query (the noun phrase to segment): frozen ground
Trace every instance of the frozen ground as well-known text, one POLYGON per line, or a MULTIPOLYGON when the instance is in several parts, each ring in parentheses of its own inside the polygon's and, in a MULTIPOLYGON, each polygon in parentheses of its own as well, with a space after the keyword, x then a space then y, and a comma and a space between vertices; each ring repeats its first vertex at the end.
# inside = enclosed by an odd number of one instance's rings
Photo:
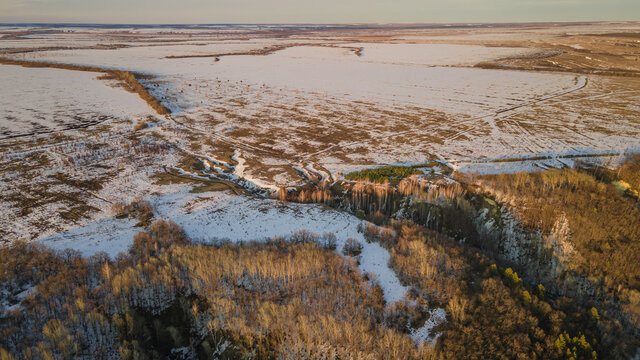
POLYGON ((345 45, 355 48, 362 48, 360 60, 366 62, 407 65, 444 66, 458 66, 463 65, 472 66, 480 62, 494 60, 505 57, 522 56, 529 56, 537 53, 541 50, 530 48, 504 47, 491 47, 476 45, 438 44, 399 44, 377 43, 352 43, 345 45))
MULTIPOLYGON (((7 55, 11 58, 98 66, 153 74, 155 79, 142 81, 162 103, 174 111, 166 127, 176 130, 167 138, 203 155, 225 158, 242 148, 244 161, 243 177, 263 187, 273 189, 299 184, 301 180, 296 168, 314 166, 338 178, 342 172, 387 163, 419 163, 439 158, 466 163, 459 169, 484 171, 478 160, 533 157, 543 154, 593 154, 605 152, 623 153, 640 147, 640 126, 636 120, 640 114, 640 81, 629 78, 623 80, 561 72, 540 72, 489 70, 469 67, 474 64, 505 58, 530 57, 546 50, 535 47, 535 42, 514 42, 513 35, 536 40, 557 38, 558 31, 529 29, 472 31, 436 30, 439 43, 419 43, 421 32, 386 38, 392 42, 347 41, 338 35, 323 39, 316 31, 283 38, 269 37, 252 29, 226 29, 215 32, 199 29, 180 29, 155 32, 150 29, 122 29, 117 34, 101 28, 67 34, 57 33, 9 39, 40 50, 7 55), (73 39, 95 39, 112 47, 57 48, 45 45, 49 38, 59 41, 66 37, 73 39), (472 44, 463 44, 448 38, 480 35, 472 44), (503 41, 511 46, 500 46, 495 41, 503 41)), ((536 168, 546 164, 510 162, 499 167, 511 170, 536 168)), ((581 27, 569 27, 579 32, 581 27)))
POLYGON ((138 117, 151 114, 147 104, 136 95, 115 87, 113 83, 96 79, 99 74, 93 73, 54 69, 25 68, 20 66, 2 65, 0 69, 0 101, 0 138, 19 136, 50 131, 54 131, 86 126, 99 123, 111 118, 138 117))
MULTIPOLYGON (((202 46, 183 45, 123 48, 111 50, 82 49, 75 50, 42 51, 16 55, 12 58, 115 68, 150 73, 157 76, 166 87, 165 92, 180 91, 183 101, 193 104, 209 100, 206 93, 198 93, 187 87, 208 88, 217 86, 219 81, 243 84, 283 92, 282 96, 304 92, 308 98, 322 93, 325 97, 346 97, 352 100, 372 102, 386 106, 398 104, 412 105, 455 114, 476 115, 481 112, 515 105, 521 102, 570 88, 573 84, 573 75, 518 73, 477 69, 448 68, 457 65, 469 65, 497 58, 531 53, 536 50, 515 48, 493 48, 469 45, 423 44, 344 44, 329 46, 300 46, 290 47, 265 56, 240 55, 222 57, 218 63, 212 57, 166 58, 172 56, 238 53, 278 45, 292 45, 291 41, 285 42, 273 41, 219 42, 202 46), (363 48, 361 56, 357 56, 352 49, 363 48)), ((169 106, 176 110, 182 109, 169 101, 169 106)))
MULTIPOLYGON (((566 75, 525 73, 431 66, 430 62, 436 63, 447 61, 437 56, 415 59, 416 52, 440 54, 440 45, 388 45, 381 49, 377 47, 370 61, 368 47, 364 48, 363 56, 357 57, 342 49, 306 46, 290 48, 262 58, 247 56, 223 59, 214 67, 209 68, 213 72, 204 74, 205 79, 213 76, 232 81, 244 81, 257 85, 262 83, 272 88, 319 94, 375 103, 384 106, 401 104, 421 107, 458 115, 476 115, 486 111, 515 105, 519 102, 571 88, 574 76, 566 75), (411 49, 416 46, 422 49, 411 49)), ((475 61, 463 47, 450 46, 451 53, 446 53, 449 59, 464 57, 465 61, 475 61)))

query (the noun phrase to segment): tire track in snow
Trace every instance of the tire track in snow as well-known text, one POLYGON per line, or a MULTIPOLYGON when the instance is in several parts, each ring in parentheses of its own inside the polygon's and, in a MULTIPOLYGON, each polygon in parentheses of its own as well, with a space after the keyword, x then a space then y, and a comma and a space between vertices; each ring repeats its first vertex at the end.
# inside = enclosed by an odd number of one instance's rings
POLYGON ((478 127, 477 122, 478 120, 482 120, 493 117, 501 117, 501 114, 507 113, 511 113, 522 108, 537 104, 584 89, 588 84, 588 78, 585 76, 580 76, 576 86, 550 94, 542 96, 532 100, 526 101, 510 107, 499 109, 489 114, 482 115, 468 119, 461 120, 453 123, 454 126, 461 125, 468 123, 471 123, 467 130, 461 131, 445 139, 445 141, 451 141, 461 136, 465 136, 478 127))
MULTIPOLYGON (((495 117, 501 114, 514 111, 518 109, 543 102, 584 89, 588 84, 588 78, 585 76, 579 76, 576 86, 565 89, 527 101, 511 107, 496 110, 491 113, 469 118, 465 118, 448 123, 450 127, 465 125, 469 123, 476 126, 469 126, 466 130, 460 131, 455 134, 448 137, 443 141, 451 141, 461 136, 469 134, 472 131, 477 129, 477 122, 489 118, 495 117)), ((302 156, 302 159, 308 159, 332 150, 339 146, 343 148, 347 148, 352 146, 365 144, 378 139, 391 137, 387 134, 380 134, 363 141, 355 141, 342 144, 334 144, 322 150, 302 156)), ((393 137, 414 133, 415 129, 411 129, 393 134, 393 137)), ((426 128, 436 130, 441 127, 441 124, 434 124, 426 128)))

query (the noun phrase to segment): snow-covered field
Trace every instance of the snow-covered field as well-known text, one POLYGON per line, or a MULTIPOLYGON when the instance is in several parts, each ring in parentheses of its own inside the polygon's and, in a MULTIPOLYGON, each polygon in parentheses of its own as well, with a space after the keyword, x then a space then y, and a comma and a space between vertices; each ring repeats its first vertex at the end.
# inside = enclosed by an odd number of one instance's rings
POLYGON ((0 128, 0 138, 29 134, 36 132, 52 131, 84 126, 101 122, 114 117, 121 119, 149 115, 151 111, 145 102, 136 95, 115 87, 111 83, 96 79, 99 74, 87 72, 40 68, 25 68, 20 66, 4 65, 0 67, 0 128))
MULTIPOLYGON (((565 155, 631 151, 640 147, 640 127, 635 119, 640 112, 640 82, 631 78, 621 87, 615 79, 556 72, 552 73, 479 69, 471 65, 506 57, 530 56, 543 50, 532 47, 510 47, 436 43, 410 43, 421 36, 405 36, 409 43, 392 43, 344 41, 337 37, 322 39, 315 35, 285 38, 251 37, 228 39, 223 36, 240 31, 214 35, 201 29, 164 29, 155 33, 150 29, 120 29, 116 35, 104 29, 91 29, 83 32, 46 34, 6 41, 20 41, 25 46, 41 46, 42 50, 8 55, 12 58, 96 66, 135 71, 154 75, 155 79, 142 81, 158 99, 173 111, 170 118, 201 137, 205 133, 214 142, 231 144, 231 152, 243 147, 250 165, 244 169, 244 176, 267 188, 293 186, 301 181, 292 168, 317 165, 336 175, 342 172, 385 163, 417 163, 439 158, 468 161, 462 169, 474 171, 474 160, 529 157, 549 153, 565 155), (66 36, 72 39, 95 39, 105 44, 127 46, 119 48, 94 48, 46 49, 47 38, 61 40, 66 36), (231 55, 272 48, 277 49, 262 55, 231 55), (273 167, 273 158, 290 166, 273 167), (625 104, 625 108, 615 112, 606 110, 625 104)), ((471 34, 466 30, 455 36, 509 38, 513 35, 548 37, 557 36, 557 31, 483 32, 471 34)), ((204 155, 217 155, 220 150, 214 146, 204 147, 204 155)), ((511 169, 530 168, 513 161, 511 169)), ((449 35, 439 35, 440 40, 446 41, 449 35)))
POLYGON ((362 48, 361 60, 365 62, 405 65, 448 66, 457 66, 461 65, 472 66, 480 62, 494 60, 505 57, 522 56, 530 56, 540 51, 530 48, 504 47, 491 47, 476 45, 438 44, 399 44, 377 43, 351 43, 344 45, 355 48, 362 48))
MULTIPOLYGON (((249 86, 277 89, 286 96, 293 92, 303 92, 310 96, 316 94, 372 102, 385 106, 404 104, 457 114, 476 115, 484 111, 499 109, 570 88, 574 83, 574 76, 570 75, 496 71, 450 67, 460 65, 469 65, 498 58, 532 53, 536 50, 515 48, 493 48, 469 45, 417 44, 366 44, 358 43, 329 46, 299 46, 287 48, 266 56, 224 56, 218 63, 211 57, 197 58, 166 58, 174 56, 238 53, 265 48, 274 45, 293 45, 291 41, 250 40, 245 42, 218 42, 201 46, 187 45, 136 47, 108 50, 84 49, 33 52, 12 56, 18 59, 87 65, 149 73, 159 77, 169 87, 166 91, 182 90, 190 84, 200 87, 213 87, 220 81, 245 84, 249 86), (362 56, 357 56, 352 49, 363 48, 362 56)), ((207 94, 188 92, 181 96, 192 105, 207 99, 207 94)))
MULTIPOLYGON (((375 103, 381 106, 388 106, 400 104, 416 106, 457 115, 479 115, 486 111, 512 106, 524 101, 570 88, 574 85, 574 75, 519 73, 501 71, 431 66, 431 60, 436 64, 444 59, 415 58, 416 52, 439 54, 439 45, 415 45, 423 49, 411 49, 411 45, 389 45, 382 49, 377 47, 371 61, 366 46, 362 57, 355 56, 341 49, 305 46, 287 49, 263 58, 252 56, 222 59, 216 66, 208 68, 212 72, 203 74, 203 78, 216 77, 232 81, 245 81, 256 85, 262 83, 272 88, 319 94, 375 103), (385 59, 381 54, 388 54, 385 59)), ((463 57, 469 53, 456 54, 456 47, 450 57, 473 62, 474 57, 463 57)))
MULTIPOLYGON (((164 145, 204 158, 225 159, 231 181, 272 190, 301 184, 309 168, 320 177, 337 179, 346 171, 384 164, 409 164, 441 159, 464 171, 494 172, 537 169, 541 167, 570 165, 572 160, 554 156, 629 152, 640 148, 640 81, 633 78, 610 78, 559 72, 536 72, 479 69, 471 65, 504 57, 528 56, 541 51, 534 46, 514 47, 442 43, 450 37, 511 38, 516 35, 538 39, 558 36, 557 30, 487 31, 444 29, 434 31, 441 43, 412 43, 427 35, 417 30, 393 37, 393 42, 365 40, 335 32, 329 38, 313 31, 287 37, 268 36, 254 28, 89 28, 72 27, 51 29, 6 28, 0 46, 2 57, 104 67, 154 75, 154 79, 139 79, 154 96, 173 111, 171 115, 153 120, 158 125, 145 132, 145 142, 164 145), (539 158, 543 154, 554 159, 495 162, 491 160, 539 158)), ((119 135, 105 144, 128 143, 132 125, 152 112, 142 100, 109 81, 97 80, 98 73, 1 65, 0 70, 0 130, 4 137, 61 130, 104 123, 119 135)), ((2 154, 7 164, 27 150, 8 144, 2 154)), ((119 159, 107 159, 100 166, 127 165, 149 173, 149 168, 135 164, 118 164, 119 159)), ((179 154, 174 159, 161 161, 150 171, 156 171, 160 165, 178 169, 179 154)), ((60 154, 48 153, 58 166, 76 158, 64 159, 63 149, 60 154)), ((38 149, 55 143, 57 139, 39 138, 38 149)), ((104 186, 122 187, 122 174, 104 186)), ((65 131, 59 134, 72 138, 85 136, 78 132, 65 131)), ((91 149, 91 140, 83 140, 81 148, 91 149)), ((121 193, 149 195, 137 189, 121 193)), ((20 182, 20 173, 10 175, 12 181, 20 182)), ((375 33, 384 38, 383 29, 375 33)))

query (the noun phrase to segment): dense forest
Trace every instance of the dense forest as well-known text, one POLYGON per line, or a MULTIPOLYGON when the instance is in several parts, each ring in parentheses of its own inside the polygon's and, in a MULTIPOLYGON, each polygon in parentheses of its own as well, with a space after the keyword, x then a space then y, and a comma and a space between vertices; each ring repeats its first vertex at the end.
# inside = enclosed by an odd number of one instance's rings
MULTIPOLYGON (((367 238, 392 249, 392 266, 413 289, 414 304, 401 303, 385 307, 381 290, 358 271, 353 258, 336 255, 329 245, 320 247, 304 232, 289 239, 274 239, 266 243, 193 245, 176 224, 156 220, 147 232, 138 234, 129 253, 113 261, 101 256, 86 259, 71 251, 57 253, 36 244, 19 243, 3 248, 1 253, 4 295, 27 293, 20 304, 4 311, 0 355, 2 359, 115 358, 135 359, 174 358, 372 358, 417 359, 422 358, 481 357, 490 343, 496 354, 526 358, 562 358, 563 354, 554 342, 561 336, 562 320, 554 318, 541 328, 537 317, 551 317, 549 307, 535 295, 528 299, 522 297, 523 290, 493 269, 483 257, 466 252, 451 239, 412 225, 396 223, 397 235, 371 225, 365 230, 367 238), (424 345, 418 347, 407 334, 411 324, 418 326, 427 319, 418 306, 431 303, 447 304, 452 319, 437 350, 424 345), (482 272, 478 286, 467 286, 473 270, 482 272), (497 321, 490 335, 483 328, 485 323, 497 321)), ((591 348, 587 341, 580 351, 591 348)))
POLYGON ((176 224, 159 220, 136 236, 129 253, 114 260, 101 256, 83 258, 73 251, 55 252, 36 244, 17 243, 0 251, 4 302, 20 304, 4 310, 1 326, 0 355, 1 359, 120 358, 126 359, 185 358, 361 359, 538 358, 562 359, 597 358, 597 354, 612 351, 599 324, 598 311, 577 315, 553 308, 547 301, 543 287, 528 288, 512 269, 502 269, 478 252, 467 248, 450 238, 406 221, 395 222, 389 227, 368 226, 363 230, 368 241, 377 241, 392 253, 390 265, 411 288, 409 302, 385 304, 381 289, 356 267, 357 258, 337 255, 329 241, 320 246, 312 234, 301 232, 290 238, 258 243, 200 245, 192 243, 176 224), (442 334, 434 348, 426 344, 416 345, 408 335, 410 329, 421 326, 429 316, 421 309, 444 305, 449 320, 438 329, 442 334))
POLYGON ((386 166, 370 169, 366 169, 345 174, 345 178, 349 180, 365 180, 373 182, 381 182, 387 180, 402 179, 409 176, 422 174, 423 172, 417 169, 411 167, 397 166, 386 166))
POLYGON ((55 252, 36 244, 16 243, 0 250, 3 303, 20 303, 2 311, 0 359, 56 359, 87 358, 95 359, 218 358, 276 358, 291 359, 314 358, 427 358, 432 355, 429 348, 415 345, 401 321, 407 317, 425 318, 413 306, 386 308, 381 289, 358 271, 355 260, 334 254, 330 240, 320 247, 309 233, 301 232, 287 239, 273 239, 266 243, 193 245, 176 224, 159 220, 137 235, 128 254, 112 261, 103 256, 84 258, 72 251, 55 252))
POLYGON ((637 258, 640 253, 640 203, 636 194, 640 187, 640 154, 625 161, 621 167, 615 171, 600 168, 552 169, 542 172, 481 176, 474 179, 480 191, 485 191, 498 201, 508 206, 523 225, 531 231, 539 230, 549 235, 550 244, 558 255, 558 261, 565 270, 588 279, 602 289, 604 294, 619 301, 636 324, 640 323, 640 263, 637 258), (619 186, 620 181, 624 183, 624 187, 619 186))

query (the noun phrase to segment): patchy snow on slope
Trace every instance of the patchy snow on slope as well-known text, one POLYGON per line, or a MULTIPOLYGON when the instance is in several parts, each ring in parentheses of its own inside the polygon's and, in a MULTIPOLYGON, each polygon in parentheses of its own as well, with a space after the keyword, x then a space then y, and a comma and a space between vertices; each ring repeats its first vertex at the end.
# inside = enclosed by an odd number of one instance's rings
MULTIPOLYGON (((198 194, 190 193, 188 188, 149 199, 155 208, 156 218, 170 219, 183 227, 187 235, 196 241, 206 243, 221 239, 237 242, 256 240, 265 241, 274 237, 288 237, 297 231, 304 230, 317 234, 332 233, 337 236, 337 249, 341 251, 347 238, 355 238, 364 246, 360 258, 360 268, 363 272, 371 273, 383 290, 385 301, 390 302, 402 300, 408 288, 402 285, 393 270, 387 266, 391 255, 377 243, 367 243, 362 234, 358 232, 359 219, 345 212, 329 209, 320 205, 284 203, 269 199, 244 197, 221 192, 198 194)), ((123 251, 127 251, 132 243, 134 234, 144 229, 135 227, 135 220, 122 220, 108 217, 83 226, 39 240, 43 244, 59 250, 69 248, 76 249, 87 257, 99 252, 105 252, 112 257, 123 251)))
POLYGON ((22 302, 25 298, 33 296, 36 292, 36 286, 30 285, 25 288, 23 287, 24 290, 17 294, 13 296, 4 288, 0 293, 0 319, 6 314, 17 310, 22 307, 22 302))
POLYGON ((242 156, 241 151, 235 149, 232 159, 238 163, 234 168, 234 175, 244 183, 247 187, 257 189, 266 189, 276 191, 280 189, 280 187, 266 182, 251 176, 247 172, 246 160, 242 156))
POLYGON ((429 311, 430 317, 421 328, 415 329, 411 332, 411 336, 415 343, 422 343, 426 342, 434 346, 441 333, 433 334, 432 331, 435 327, 445 322, 446 320, 446 311, 441 308, 436 308, 436 309, 429 311))
POLYGON ((384 291, 384 297, 387 302, 399 301, 403 299, 405 294, 410 288, 402 285, 393 270, 388 267, 390 256, 389 252, 377 243, 368 243, 362 241, 361 236, 353 238, 357 238, 363 246, 360 256, 360 269, 366 272, 372 273, 376 275, 376 280, 380 285, 384 291))
POLYGON ((133 238, 136 233, 144 229, 135 226, 138 221, 127 219, 118 219, 111 217, 106 217, 83 226, 79 227, 39 240, 43 244, 57 250, 72 249, 76 250, 85 256, 91 256, 100 252, 106 252, 112 259, 121 252, 126 252, 133 242, 133 238))

